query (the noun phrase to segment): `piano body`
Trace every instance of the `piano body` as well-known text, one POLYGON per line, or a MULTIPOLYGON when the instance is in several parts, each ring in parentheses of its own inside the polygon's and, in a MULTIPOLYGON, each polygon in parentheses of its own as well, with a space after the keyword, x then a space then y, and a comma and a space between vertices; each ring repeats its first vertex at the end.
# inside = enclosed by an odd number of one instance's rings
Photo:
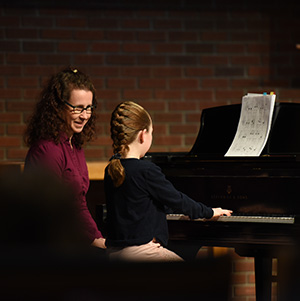
POLYGON ((177 189, 187 194, 195 200, 200 201, 212 207, 220 207, 233 210, 235 215, 231 218, 222 218, 218 221, 187 220, 180 215, 169 215, 169 224, 170 242, 184 243, 188 242, 197 246, 221 246, 234 248, 239 255, 249 257, 255 257, 256 300, 271 300, 272 266, 272 258, 278 258, 278 274, 280 270, 281 257, 285 258, 287 251, 291 251, 298 245, 300 230, 298 219, 300 212, 300 104, 294 103, 276 103, 269 137, 266 145, 260 157, 224 157, 236 133, 241 108, 239 104, 204 109, 201 116, 201 126, 195 143, 190 152, 184 153, 147 153, 145 159, 150 160, 160 166, 168 179, 172 182, 177 189))

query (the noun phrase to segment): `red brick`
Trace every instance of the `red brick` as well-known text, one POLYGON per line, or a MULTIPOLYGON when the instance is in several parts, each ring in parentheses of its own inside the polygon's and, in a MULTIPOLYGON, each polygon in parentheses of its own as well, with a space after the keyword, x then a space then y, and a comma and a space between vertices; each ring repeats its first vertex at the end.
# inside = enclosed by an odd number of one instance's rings
POLYGON ((230 59, 226 56, 209 55, 203 55, 202 57, 201 55, 200 61, 201 65, 228 65, 228 60, 230 59))
POLYGON ((145 77, 149 77, 151 74, 151 69, 147 67, 136 67, 132 66, 130 67, 124 67, 120 69, 120 74, 124 76, 145 77))
POLYGON ((105 154, 103 149, 98 148, 96 149, 86 148, 85 151, 85 156, 87 161, 90 160, 103 160, 103 158, 105 154))
POLYGON ((121 27, 124 28, 128 28, 137 29, 135 28, 144 29, 148 29, 150 28, 150 24, 149 20, 141 20, 143 19, 136 20, 133 19, 129 20, 123 20, 121 23, 121 27))
MULTIPOLYGON (((9 65, 7 66, 4 65, 0 66, 0 73, 2 76, 6 76, 11 75, 18 76, 22 74, 21 66, 15 66, 9 65)), ((33 67, 31 66, 30 66, 31 68, 33 67)), ((24 69, 24 66, 23 67, 24 69)), ((26 66, 25 67, 26 69, 26 66)))
POLYGON ((103 64, 104 60, 104 57, 101 55, 88 55, 85 54, 81 55, 74 55, 74 61, 75 65, 81 65, 85 66, 90 64, 92 65, 96 65, 103 64))
POLYGON ((207 100, 213 100, 213 91, 211 90, 205 90, 199 89, 201 90, 188 90, 184 92, 184 99, 187 100, 200 100, 198 101, 207 100))
POLYGON ((179 124, 177 125, 171 125, 170 128, 170 134, 188 134, 186 135, 197 133, 198 131, 198 126, 194 125, 179 124))
POLYGON ((155 90, 155 91, 154 95, 156 99, 161 100, 180 100, 182 98, 182 94, 181 90, 155 90))
POLYGON ((169 104, 170 111, 193 111, 197 110, 197 102, 195 101, 186 101, 182 102, 178 101, 174 101, 169 104))
POLYGON ((248 71, 249 76, 267 76, 271 74, 270 69, 270 67, 269 66, 265 66, 261 67, 257 66, 258 67, 249 66, 248 71))
POLYGON ((21 51, 21 46, 19 42, 13 41, 9 41, 5 40, 7 41, 0 41, 0 47, 1 51, 10 52, 8 51, 13 52, 21 51))
POLYGON ((10 135, 23 135, 24 131, 25 131, 26 127, 25 125, 7 125, 7 134, 10 135))
POLYGON ((130 43, 124 43, 122 47, 123 51, 126 53, 126 52, 133 53, 150 53, 151 51, 151 44, 141 43, 134 43, 128 44, 130 43))
POLYGON ((13 148, 7 150, 7 159, 11 159, 25 161, 25 158, 27 153, 27 149, 13 148))
POLYGON ((106 31, 106 39, 110 40, 127 41, 132 41, 136 39, 136 35, 135 32, 131 31, 124 31, 122 30, 118 31, 114 31, 108 30, 110 31, 106 31))
POLYGON ((170 79, 169 82, 170 88, 182 89, 191 88, 197 88, 199 85, 199 81, 196 79, 186 79, 182 78, 184 79, 170 79))
MULTIPOLYGON (((70 56, 66 54, 65 55, 59 54, 43 54, 39 55, 39 60, 41 64, 51 65, 58 65, 65 66, 70 64, 70 56)), ((47 78, 48 80, 48 75, 47 78)))
POLYGON ((14 28, 7 28, 6 31, 6 38, 11 39, 34 39, 38 38, 38 31, 37 29, 27 28, 20 28, 16 27, 14 28))
POLYGON ((148 111, 155 112, 161 112, 166 110, 167 103, 165 102, 161 102, 150 100, 140 100, 139 103, 142 106, 148 111))
POLYGON ((166 43, 158 44, 160 43, 156 44, 155 45, 155 52, 158 53, 183 53, 183 51, 184 49, 182 44, 176 44, 166 43))
MULTIPOLYGON (((157 121, 156 123, 156 117, 155 115, 153 116, 152 114, 153 122, 154 120, 153 129, 153 135, 156 136, 163 136, 161 135, 166 136, 167 134, 167 125, 158 123, 157 121)), ((158 120, 159 122, 159 119, 158 120)))
POLYGON ((58 43, 58 51, 61 52, 86 52, 87 50, 87 46, 89 46, 85 43, 75 42, 60 42, 62 43, 58 43))
POLYGON ((226 77, 236 77, 240 76, 241 77, 243 76, 245 72, 244 73, 244 68, 240 67, 232 67, 234 66, 226 67, 219 67, 219 66, 215 68, 215 75, 219 77, 219 76, 226 77))
POLYGON ((32 100, 32 99, 36 100, 40 94, 41 93, 41 89, 39 88, 35 89, 25 89, 24 88, 23 95, 24 100, 32 100))
POLYGON ((4 161, 5 157, 5 153, 4 149, 0 149, 0 161, 4 161))
POLYGON ((237 44, 229 43, 227 44, 219 44, 217 47, 217 52, 222 53, 235 53, 233 54, 240 53, 244 54, 246 50, 246 46, 243 44, 237 44))
POLYGON ((7 86, 10 87, 17 87, 21 88, 26 87, 36 87, 39 85, 38 78, 34 77, 30 77, 28 76, 26 77, 8 77, 7 82, 7 86))
POLYGON ((146 99, 150 99, 152 98, 152 94, 151 91, 147 90, 141 90, 137 89, 135 90, 124 90, 123 95, 124 99, 127 100, 137 100, 141 99, 145 100, 146 99))
POLYGON ((157 29, 172 29, 170 30, 178 29, 182 28, 182 22, 179 20, 172 20, 168 19, 166 20, 160 19, 158 20, 154 20, 154 28, 157 29))
POLYGON ((136 81, 135 79, 131 79, 125 78, 124 79, 120 78, 111 78, 107 80, 107 87, 110 88, 135 88, 136 86, 136 81))
POLYGON ((218 32, 211 31, 207 32, 203 32, 201 35, 201 39, 204 41, 216 41, 218 42, 223 41, 227 41, 229 38, 228 33, 224 31, 222 32, 218 32))
POLYGON ((236 260, 234 263, 234 271, 237 272, 254 272, 254 260, 250 260, 251 259, 247 260, 236 260))
POLYGON ((95 140, 95 141, 90 142, 89 145, 96 146, 111 146, 112 144, 112 142, 110 136, 98 136, 95 140))
POLYGON ((142 88, 166 88, 166 80, 164 79, 140 79, 139 82, 139 87, 142 88))
POLYGON ((216 98, 218 101, 226 99, 227 100, 236 101, 240 101, 241 103, 242 98, 244 95, 244 93, 242 89, 238 90, 233 90, 229 91, 221 90, 216 91, 216 98))
POLYGON ((8 111, 12 111, 16 112, 19 111, 23 112, 28 111, 32 111, 34 107, 34 102, 14 101, 10 101, 9 103, 8 101, 6 107, 8 111))
POLYGON ((232 78, 231 83, 232 88, 245 88, 254 87, 258 87, 260 82, 258 79, 233 79, 232 78))
POLYGON ((16 25, 16 24, 20 24, 21 18, 23 16, 19 15, 20 16, 10 15, 6 16, 2 14, 0 20, 0 26, 7 27, 17 26, 16 25))
POLYGON ((186 75, 188 76, 192 76, 203 77, 212 76, 214 72, 214 69, 210 67, 186 67, 185 70, 186 75))
POLYGON ((100 76, 104 76, 105 78, 109 76, 118 76, 119 74, 119 69, 118 67, 110 66, 91 66, 89 74, 92 78, 92 79, 97 77, 100 76))
POLYGON ((188 56, 184 55, 180 56, 176 55, 178 56, 170 56, 169 61, 170 61, 170 65, 197 65, 198 63, 198 57, 196 56, 188 56))
POLYGON ((40 34, 42 39, 52 39, 59 40, 64 39, 62 40, 68 39, 72 39, 72 34, 73 36, 72 30, 53 29, 52 29, 43 29, 40 34))
POLYGON ((170 41, 197 41, 198 37, 198 34, 196 32, 180 31, 170 31, 168 35, 170 41))
POLYGON ((54 52, 55 50, 55 46, 54 44, 50 42, 34 41, 35 42, 29 41, 25 41, 27 42, 23 42, 23 48, 24 52, 37 52, 35 53, 44 52, 54 52))
POLYGON ((46 28, 51 28, 54 24, 54 18, 48 17, 43 17, 43 18, 32 16, 23 16, 22 21, 22 25, 27 27, 46 28))
POLYGON ((37 54, 33 54, 15 53, 8 53, 7 56, 7 63, 10 64, 25 64, 23 65, 30 64, 37 64, 38 60, 38 58, 37 54))
POLYGON ((155 145, 162 146, 162 145, 167 146, 177 146, 182 144, 182 137, 176 136, 165 136, 167 137, 161 136, 154 136, 154 137, 153 141, 155 145))
POLYGON ((0 147, 17 147, 21 146, 21 138, 13 137, 2 137, 4 136, 0 137, 0 147))
POLYGON ((232 33, 231 37, 233 41, 246 41, 248 42, 253 41, 255 42, 260 40, 260 33, 258 32, 245 32, 239 33, 235 32, 233 33, 232 33))
POLYGON ((223 78, 225 79, 204 79, 200 82, 202 82, 202 87, 205 88, 225 88, 229 86, 229 84, 230 80, 227 78, 223 78))
POLYGON ((167 113, 159 112, 161 113, 157 113, 153 114, 153 116, 157 122, 172 123, 181 123, 183 121, 183 117, 182 114, 174 113, 167 113))
POLYGON ((138 64, 147 65, 165 65, 166 63, 166 58, 165 56, 155 55, 142 55, 137 58, 137 60, 138 64))
POLYGON ((106 56, 105 60, 107 64, 120 65, 135 65, 136 61, 137 60, 135 56, 125 55, 110 55, 106 56))
POLYGON ((214 45, 212 44, 206 44, 200 43, 202 44, 196 43, 198 44, 188 44, 185 46, 187 54, 188 53, 210 53, 214 52, 214 45))
POLYGON ((158 41, 166 41, 166 34, 164 32, 154 31, 142 31, 137 33, 137 39, 140 41, 153 41, 151 42, 158 41))
POLYGON ((101 90, 97 92, 97 99, 100 100, 119 100, 121 96, 119 90, 112 90, 104 89, 106 90, 101 90))
POLYGON ((231 58, 231 61, 232 65, 259 65, 261 62, 261 57, 257 56, 249 56, 243 55, 245 56, 235 56, 231 58))
POLYGON ((21 114, 15 113, 0 113, 0 123, 20 123, 21 121, 21 114))
POLYGON ((235 287, 234 290, 234 294, 237 296, 254 296, 255 294, 255 286, 242 286, 238 287, 235 287))
POLYGON ((98 41, 103 40, 105 39, 104 32, 101 30, 95 30, 97 31, 91 30, 86 29, 84 30, 76 30, 75 34, 74 32, 74 37, 76 40, 89 41, 98 41))
POLYGON ((196 112, 194 113, 187 113, 186 116, 186 121, 189 122, 195 122, 200 124, 201 113, 200 112, 196 112))
POLYGON ((259 56, 262 53, 268 53, 270 49, 269 50, 270 45, 267 43, 251 43, 250 45, 250 43, 247 45, 248 53, 252 53, 253 52, 258 54, 259 56))
POLYGON ((119 52, 121 48, 119 44, 117 43, 113 43, 107 42, 109 43, 101 42, 94 42, 96 43, 92 43, 90 47, 91 47, 91 51, 96 52, 110 52, 108 53, 115 52, 119 52))
POLYGON ((30 66, 24 65, 26 66, 23 66, 25 76, 33 76, 38 77, 42 74, 49 76, 53 74, 57 71, 55 67, 53 66, 38 65, 30 66))
POLYGON ((177 77, 177 78, 181 76, 182 75, 182 71, 181 68, 177 67, 154 67, 152 70, 153 76, 156 77, 177 77))
POLYGON ((56 26, 58 27, 75 28, 79 28, 86 27, 87 23, 87 19, 82 17, 83 18, 76 17, 78 18, 71 17, 73 18, 67 18, 63 17, 63 18, 58 17, 57 19, 56 17, 56 26))

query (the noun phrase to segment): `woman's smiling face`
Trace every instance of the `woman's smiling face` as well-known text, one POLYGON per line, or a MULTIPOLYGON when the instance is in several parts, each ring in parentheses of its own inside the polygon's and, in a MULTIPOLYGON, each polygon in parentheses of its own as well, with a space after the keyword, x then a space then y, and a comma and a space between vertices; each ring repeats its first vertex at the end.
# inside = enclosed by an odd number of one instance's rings
MULTIPOLYGON (((70 138, 73 134, 82 132, 83 129, 86 124, 91 116, 91 113, 87 113, 87 110, 83 110, 80 114, 74 112, 73 108, 66 104, 65 115, 65 119, 67 127, 67 134, 70 138)), ((79 107, 83 109, 89 106, 92 106, 93 97, 93 93, 91 91, 79 89, 75 89, 71 91, 70 98, 68 101, 69 104, 73 106, 79 107)))

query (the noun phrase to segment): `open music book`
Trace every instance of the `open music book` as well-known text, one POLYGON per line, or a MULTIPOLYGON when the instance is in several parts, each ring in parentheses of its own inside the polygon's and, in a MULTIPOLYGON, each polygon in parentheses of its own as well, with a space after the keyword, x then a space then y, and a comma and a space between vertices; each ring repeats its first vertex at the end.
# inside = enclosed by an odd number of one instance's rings
POLYGON ((271 93, 270 95, 264 94, 249 93, 243 97, 242 100, 241 112, 238 127, 234 139, 225 156, 260 156, 261 153, 267 141, 270 130, 276 95, 271 93))

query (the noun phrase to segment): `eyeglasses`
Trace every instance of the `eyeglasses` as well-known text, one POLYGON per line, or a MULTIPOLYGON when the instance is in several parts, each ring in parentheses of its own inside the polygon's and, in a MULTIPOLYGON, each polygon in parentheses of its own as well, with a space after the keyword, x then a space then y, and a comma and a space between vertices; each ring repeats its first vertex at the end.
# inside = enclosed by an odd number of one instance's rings
POLYGON ((84 112, 85 110, 87 114, 91 114, 93 110, 96 107, 93 105, 89 105, 85 108, 84 108, 81 106, 74 106, 66 101, 62 101, 73 109, 72 112, 75 114, 80 114, 84 112))

